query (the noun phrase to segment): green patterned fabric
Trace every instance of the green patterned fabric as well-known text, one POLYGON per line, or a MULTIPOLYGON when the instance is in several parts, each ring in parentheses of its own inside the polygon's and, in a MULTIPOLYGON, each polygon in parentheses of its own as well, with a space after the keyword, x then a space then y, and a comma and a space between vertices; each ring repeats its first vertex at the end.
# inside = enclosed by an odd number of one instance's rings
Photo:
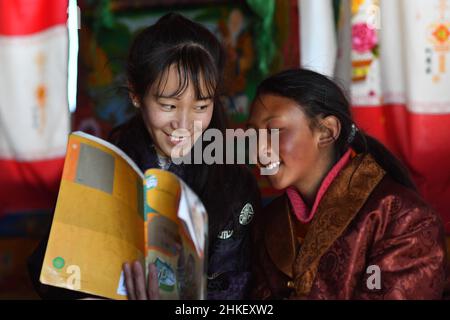
POLYGON ((254 26, 255 42, 255 46, 258 53, 257 55, 258 59, 258 68, 261 74, 265 76, 269 73, 271 63, 275 54, 276 48, 274 40, 274 22, 275 0, 246 0, 247 4, 257 17, 254 26))

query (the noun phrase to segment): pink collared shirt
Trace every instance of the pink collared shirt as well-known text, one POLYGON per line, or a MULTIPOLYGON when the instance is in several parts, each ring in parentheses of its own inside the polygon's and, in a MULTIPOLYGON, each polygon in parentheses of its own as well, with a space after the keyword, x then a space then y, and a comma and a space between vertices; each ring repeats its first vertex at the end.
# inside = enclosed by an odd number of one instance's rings
POLYGON ((352 149, 349 149, 341 158, 332 168, 328 173, 321 185, 317 193, 313 206, 311 210, 307 207, 301 196, 295 187, 291 186, 286 189, 286 193, 289 199, 295 215, 300 222, 305 223, 309 223, 312 219, 323 196, 333 181, 339 173, 346 165, 349 161, 352 153, 352 149))

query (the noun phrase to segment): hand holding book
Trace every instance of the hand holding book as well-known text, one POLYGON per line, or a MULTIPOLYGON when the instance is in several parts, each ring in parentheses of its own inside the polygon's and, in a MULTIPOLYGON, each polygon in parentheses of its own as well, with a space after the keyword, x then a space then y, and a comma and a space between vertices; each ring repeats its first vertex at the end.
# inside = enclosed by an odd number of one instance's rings
POLYGON ((143 267, 139 261, 136 261, 130 264, 126 262, 123 267, 125 278, 125 282, 127 290, 129 300, 158 300, 161 298, 159 293, 157 267, 152 262, 148 266, 148 279, 145 278, 145 273, 143 267))

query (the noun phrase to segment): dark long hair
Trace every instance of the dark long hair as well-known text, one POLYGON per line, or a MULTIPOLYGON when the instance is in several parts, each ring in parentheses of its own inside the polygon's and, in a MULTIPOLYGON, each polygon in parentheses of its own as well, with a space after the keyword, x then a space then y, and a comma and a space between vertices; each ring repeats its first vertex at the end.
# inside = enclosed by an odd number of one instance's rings
POLYGON ((354 134, 354 138, 349 141, 349 137, 352 133, 352 126, 354 123, 350 111, 350 104, 344 93, 338 85, 330 79, 316 72, 304 69, 291 69, 276 74, 266 79, 258 86, 256 97, 266 94, 273 94, 291 99, 297 103, 302 109, 310 120, 310 125, 315 126, 320 116, 334 116, 341 122, 341 132, 335 143, 335 152, 338 158, 351 146, 357 153, 367 153, 371 154, 380 166, 397 182, 407 187, 416 190, 415 186, 406 167, 382 144, 359 128, 354 134))
POLYGON ((226 125, 226 118, 222 104, 220 100, 225 54, 222 46, 215 36, 203 26, 175 13, 169 13, 158 20, 155 24, 144 29, 135 37, 129 52, 126 71, 128 83, 128 89, 140 99, 142 104, 142 100, 151 88, 155 85, 158 94, 164 89, 163 74, 168 71, 171 66, 176 66, 179 77, 178 90, 172 94, 176 96, 184 92, 191 80, 195 90, 196 98, 200 99, 207 95, 214 97, 214 110, 211 122, 209 127, 225 131, 226 125), (201 92, 200 75, 202 75, 205 86, 207 92, 201 92))
MULTIPOLYGON (((211 121, 207 129, 212 128, 219 129, 224 135, 227 124, 225 112, 220 97, 225 55, 222 46, 215 36, 203 26, 188 19, 178 14, 170 13, 160 18, 155 24, 144 29, 135 38, 130 48, 126 71, 129 91, 142 101, 149 90, 155 88, 158 92, 164 89, 165 83, 162 76, 171 66, 175 66, 179 76, 178 90, 172 95, 176 96, 182 94, 189 84, 193 85, 197 98, 213 97, 214 107, 211 121), (201 92, 201 80, 207 92, 201 92)), ((188 185, 197 193, 205 205, 209 215, 209 242, 210 246, 218 233, 231 218, 232 212, 230 203, 237 194, 231 192, 223 192, 227 182, 239 177, 238 169, 233 166, 222 165, 190 164, 183 164, 183 177, 188 185)), ((138 113, 135 117, 123 125, 113 130, 110 139, 121 148, 144 170, 155 163, 149 163, 149 158, 156 156, 148 151, 153 142, 143 123, 142 115, 138 113)))

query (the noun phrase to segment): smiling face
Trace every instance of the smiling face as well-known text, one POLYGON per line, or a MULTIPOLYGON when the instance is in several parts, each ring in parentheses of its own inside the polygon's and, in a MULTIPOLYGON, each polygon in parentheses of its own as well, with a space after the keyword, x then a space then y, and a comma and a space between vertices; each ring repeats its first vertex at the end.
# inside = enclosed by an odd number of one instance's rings
MULTIPOLYGON (((321 156, 319 144, 320 136, 319 130, 312 130, 310 124, 310 120, 295 101, 287 98, 274 95, 266 94, 256 99, 252 106, 248 127, 253 128, 257 130, 262 129, 268 130, 273 129, 279 129, 279 165, 277 173, 273 175, 267 175, 272 186, 277 189, 283 189, 293 185, 297 185, 299 181, 306 184, 312 183, 317 175, 318 165, 321 161, 321 156)), ((268 148, 269 152, 274 152, 271 148, 270 144, 263 144, 259 147, 268 148)), ((274 164, 269 164, 269 166, 274 166, 274 164)))
MULTIPOLYGON (((214 104, 213 98, 206 93, 209 91, 202 87, 199 89, 204 97, 197 97, 191 80, 188 82, 184 90, 180 90, 180 76, 176 66, 172 65, 162 76, 161 81, 156 81, 162 85, 153 85, 149 92, 143 99, 142 115, 148 131, 154 142, 158 153, 167 157, 171 157, 175 147, 182 149, 181 156, 185 155, 191 148, 200 135, 209 125, 212 117, 214 104)), ((204 82, 200 81, 199 82, 202 86, 204 82)))

